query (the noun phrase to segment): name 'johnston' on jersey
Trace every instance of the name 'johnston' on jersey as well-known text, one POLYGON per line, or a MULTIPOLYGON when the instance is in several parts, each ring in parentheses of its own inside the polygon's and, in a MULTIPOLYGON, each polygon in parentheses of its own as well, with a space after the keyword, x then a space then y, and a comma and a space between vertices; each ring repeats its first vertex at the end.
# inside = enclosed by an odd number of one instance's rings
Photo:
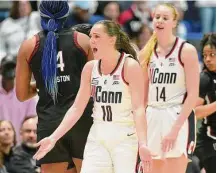
POLYGON ((179 104, 182 104, 186 96, 186 89, 185 74, 183 66, 183 64, 181 61, 181 52, 185 41, 177 37, 175 42, 170 52, 164 57, 160 57, 157 53, 155 48, 151 57, 149 65, 149 69, 148 73, 149 77, 149 99, 148 104, 149 106, 160 107, 164 107, 171 106, 179 104))
POLYGON ((130 90, 128 85, 124 79, 124 75, 123 68, 125 60, 129 55, 124 53, 122 53, 120 57, 117 65, 113 71, 109 74, 107 75, 103 75, 100 70, 101 60, 95 60, 95 62, 92 73, 91 82, 92 91, 91 94, 94 99, 94 103, 93 116, 94 120, 101 121, 111 122, 111 121, 119 123, 127 123, 132 124, 133 120, 131 98, 130 90))

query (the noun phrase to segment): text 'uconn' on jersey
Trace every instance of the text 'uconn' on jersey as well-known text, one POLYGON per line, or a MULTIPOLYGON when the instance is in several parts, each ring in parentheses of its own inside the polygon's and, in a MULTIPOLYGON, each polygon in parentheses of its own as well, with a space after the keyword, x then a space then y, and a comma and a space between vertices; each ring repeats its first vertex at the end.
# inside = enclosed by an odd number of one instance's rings
POLYGON ((112 91, 112 88, 115 87, 120 84, 119 79, 119 75, 114 75, 109 77, 113 78, 111 79, 113 80, 105 79, 103 83, 104 85, 108 85, 109 88, 111 88, 111 91, 107 91, 103 90, 104 87, 100 85, 99 87, 98 83, 99 85, 99 81, 98 78, 92 78, 91 84, 92 86, 92 96, 96 102, 107 103, 116 103, 114 104, 121 103, 122 101, 122 92, 120 91, 112 91))

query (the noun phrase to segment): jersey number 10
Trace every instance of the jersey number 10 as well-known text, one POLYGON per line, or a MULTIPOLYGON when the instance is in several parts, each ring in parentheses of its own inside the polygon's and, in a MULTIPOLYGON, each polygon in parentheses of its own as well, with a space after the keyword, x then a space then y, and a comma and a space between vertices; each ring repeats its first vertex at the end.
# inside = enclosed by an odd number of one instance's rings
POLYGON ((101 106, 103 111, 103 121, 112 121, 112 113, 111 106, 101 106))

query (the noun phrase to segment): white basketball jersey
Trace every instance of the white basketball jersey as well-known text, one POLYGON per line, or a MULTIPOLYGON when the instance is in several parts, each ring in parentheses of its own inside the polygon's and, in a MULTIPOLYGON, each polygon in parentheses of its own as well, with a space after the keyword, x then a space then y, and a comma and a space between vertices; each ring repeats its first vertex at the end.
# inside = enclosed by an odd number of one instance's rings
POLYGON ((94 99, 94 105, 93 112, 92 117, 93 115, 94 120, 101 121, 127 123, 133 123, 132 107, 131 100, 131 96, 128 84, 125 81, 123 75, 123 70, 125 59, 130 55, 128 54, 122 53, 118 63, 116 67, 113 71, 113 72, 107 75, 103 75, 100 71, 100 68, 101 60, 95 60, 95 62, 92 73, 91 82, 92 90, 91 94, 94 99))
POLYGON ((186 94, 186 89, 185 74, 183 66, 183 64, 181 61, 181 51, 185 41, 177 37, 175 42, 169 54, 168 53, 165 57, 161 57, 157 55, 156 49, 154 49, 153 53, 150 60, 148 71, 149 77, 149 96, 148 105, 156 107, 166 107, 175 105, 180 104, 182 104, 185 98, 186 94))

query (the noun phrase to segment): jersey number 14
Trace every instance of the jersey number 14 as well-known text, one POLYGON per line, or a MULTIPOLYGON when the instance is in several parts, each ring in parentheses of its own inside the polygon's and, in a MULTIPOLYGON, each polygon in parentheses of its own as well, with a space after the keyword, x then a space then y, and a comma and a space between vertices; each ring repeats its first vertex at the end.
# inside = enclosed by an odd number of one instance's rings
POLYGON ((161 99, 163 99, 164 103, 166 100, 166 95, 165 88, 164 86, 160 92, 160 90, 157 86, 156 89, 156 100, 159 101, 161 99))

